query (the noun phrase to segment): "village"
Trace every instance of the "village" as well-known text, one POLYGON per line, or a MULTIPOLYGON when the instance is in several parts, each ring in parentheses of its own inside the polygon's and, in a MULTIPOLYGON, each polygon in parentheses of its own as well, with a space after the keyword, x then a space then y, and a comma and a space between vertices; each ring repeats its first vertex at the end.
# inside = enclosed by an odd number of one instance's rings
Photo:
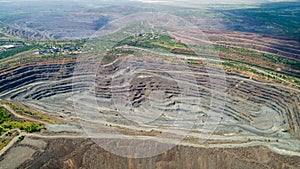
POLYGON ((82 53, 81 52, 81 48, 76 46, 65 46, 61 47, 53 46, 51 48, 40 50, 37 52, 41 55, 48 54, 61 53, 76 54, 82 53))

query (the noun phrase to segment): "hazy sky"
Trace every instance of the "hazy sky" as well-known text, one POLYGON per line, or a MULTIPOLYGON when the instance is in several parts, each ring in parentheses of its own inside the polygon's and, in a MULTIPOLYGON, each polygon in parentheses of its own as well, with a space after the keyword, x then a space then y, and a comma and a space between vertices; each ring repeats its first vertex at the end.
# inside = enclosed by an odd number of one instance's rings
MULTIPOLYGON (((233 4, 240 3, 238 4, 245 3, 250 3, 269 2, 296 2, 300 0, 127 0, 130 1, 135 1, 151 3, 190 3, 209 4, 233 4)), ((40 1, 42 2, 44 0, 0 0, 0 2, 10 2, 27 1, 40 1)), ((108 0, 98 0, 99 2, 104 1, 110 1, 108 0)), ((67 1, 77 1, 75 0, 64 0, 67 1)), ((50 1, 57 1, 55 0, 47 0, 50 1)), ((90 0, 86 0, 84 1, 88 1, 90 0)))
POLYGON ((129 0, 131 1, 135 1, 151 3, 185 3, 183 2, 190 3, 207 4, 234 4, 251 3, 268 2, 295 2, 299 0, 129 0))

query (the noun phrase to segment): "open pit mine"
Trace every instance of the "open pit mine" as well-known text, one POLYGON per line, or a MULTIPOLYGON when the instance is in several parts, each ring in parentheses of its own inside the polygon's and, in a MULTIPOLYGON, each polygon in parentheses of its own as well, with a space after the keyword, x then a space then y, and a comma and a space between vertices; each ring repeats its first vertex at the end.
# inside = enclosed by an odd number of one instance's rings
POLYGON ((204 31, 206 39, 201 41, 192 37, 196 34, 193 29, 187 30, 180 29, 174 30, 136 33, 136 28, 141 28, 136 24, 128 29, 116 30, 110 34, 86 42, 81 49, 80 54, 57 54, 45 55, 34 51, 25 57, 9 57, 0 62, 0 89, 1 106, 12 114, 13 119, 23 119, 43 124, 43 128, 38 132, 25 132, 22 128, 11 131, 14 136, 8 145, 1 150, 0 168, 87 168, 159 168, 288 168, 300 168, 300 93, 297 78, 299 71, 299 54, 300 48, 293 39, 279 39, 278 37, 228 31, 204 31), (277 58, 283 60, 279 70, 277 58))

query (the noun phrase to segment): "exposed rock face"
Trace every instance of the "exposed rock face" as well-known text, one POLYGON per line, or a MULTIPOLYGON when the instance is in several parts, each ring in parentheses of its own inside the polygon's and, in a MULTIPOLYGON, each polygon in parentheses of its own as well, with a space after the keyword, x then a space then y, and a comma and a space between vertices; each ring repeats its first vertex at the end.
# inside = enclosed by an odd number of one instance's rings
POLYGON ((32 160, 28 160, 19 167, 22 168, 58 168, 81 168, 92 169, 96 168, 111 169, 136 169, 140 168, 151 169, 179 169, 188 168, 195 169, 199 168, 212 169, 218 169, 229 168, 238 169, 242 168, 247 169, 258 168, 256 169, 271 168, 277 169, 286 168, 300 168, 300 162, 299 157, 288 156, 284 156, 276 154, 264 147, 258 146, 243 148, 200 148, 180 146, 176 146, 169 151, 154 157, 138 159, 121 157, 106 151, 89 140, 77 139, 56 139, 54 140, 48 140, 48 145, 44 152, 35 153, 32 160))
MULTIPOLYGON (((239 128, 255 135, 276 136, 281 135, 281 128, 288 130, 293 134, 299 132, 300 121, 299 108, 300 98, 298 92, 276 85, 269 84, 259 81, 251 80, 250 76, 246 76, 233 72, 227 72, 226 75, 227 94, 225 111, 223 115, 224 119, 224 125, 229 127, 238 123, 239 128), (258 125, 264 122, 265 126, 258 125), (249 128, 242 125, 250 125, 249 128), (270 121, 268 118, 275 117, 270 121)), ((84 91, 88 89, 90 84, 90 79, 84 80, 91 72, 83 72, 79 74, 73 74, 74 66, 76 63, 75 59, 64 59, 60 60, 51 60, 22 64, 17 67, 2 69, 0 82, 2 99, 13 99, 34 104, 40 105, 41 103, 51 111, 59 110, 59 106, 68 109, 72 109, 72 102, 70 95, 75 91, 84 91), (64 100, 64 105, 52 101, 54 100, 64 100), (82 79, 76 83, 76 78, 82 79)), ((129 88, 129 96, 131 101, 134 106, 140 106, 149 96, 149 92, 159 89, 164 91, 169 103, 163 107, 172 110, 180 102, 175 100, 179 92, 173 82, 169 81, 160 82, 159 78, 165 78, 170 75, 160 74, 161 77, 150 77, 140 74, 140 77, 132 80, 129 86, 125 86, 121 88, 112 85, 112 79, 114 74, 122 71, 123 67, 120 67, 119 62, 100 68, 97 77, 95 90, 97 97, 101 100, 103 104, 111 104, 112 91, 127 92, 129 88)), ((192 99, 196 99, 198 106, 204 110, 208 110, 211 99, 209 77, 206 67, 199 65, 189 65, 192 75, 195 79, 199 87, 198 90, 193 91, 193 95, 189 96, 192 99), (201 99, 197 98, 201 95, 201 99)), ((195 106, 194 103, 188 101, 183 103, 191 106, 195 106)), ((138 64, 143 60, 133 60, 138 64)), ((162 72, 169 70, 161 70, 162 72)))

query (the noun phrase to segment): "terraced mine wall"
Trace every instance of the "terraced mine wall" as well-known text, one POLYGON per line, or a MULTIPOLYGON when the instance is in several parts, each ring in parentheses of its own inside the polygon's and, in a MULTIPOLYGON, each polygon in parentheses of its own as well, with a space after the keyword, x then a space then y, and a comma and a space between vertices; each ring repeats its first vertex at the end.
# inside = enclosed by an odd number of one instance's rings
MULTIPOLYGON (((268 118, 276 117, 269 127, 274 129, 274 131, 263 130, 256 133, 262 135, 280 135, 282 130, 288 130, 293 134, 298 133, 300 124, 299 109, 300 98, 298 92, 291 89, 282 87, 278 85, 268 84, 259 80, 252 79, 248 76, 230 71, 226 73, 227 92, 226 105, 224 113, 224 122, 229 124, 233 122, 238 124, 251 126, 259 130, 260 126, 255 126, 262 117, 266 121, 271 120, 268 118)), ((74 59, 64 60, 49 60, 45 62, 34 62, 1 70, 1 78, 0 82, 1 90, 1 99, 17 100, 24 102, 30 101, 32 103, 49 105, 49 107, 56 106, 46 99, 65 99, 69 98, 73 91, 85 91, 89 86, 88 82, 86 83, 73 84, 75 78, 84 78, 88 73, 83 73, 80 75, 73 75, 74 66, 76 63, 74 59)), ((197 65, 189 65, 191 69, 199 87, 199 91, 195 91, 195 96, 200 95, 204 98, 197 104, 205 110, 209 109, 210 88, 209 79, 207 73, 207 68, 197 65)), ((107 100, 111 98, 112 79, 112 75, 118 71, 118 62, 104 67, 99 72, 96 82, 96 96, 107 100)), ((145 98, 145 89, 148 88, 153 91, 155 86, 160 86, 159 81, 156 79, 139 78, 130 86, 131 94, 131 99, 134 104, 140 104, 145 98)), ((166 84, 162 86, 170 98, 176 95, 176 86, 166 84)), ((176 104, 173 99, 173 103, 169 106, 176 104)), ((128 90, 125 87, 121 90, 128 90)), ((112 104, 109 100, 107 104, 112 104)), ((53 111, 57 109, 52 107, 53 111)), ((253 129, 245 129, 251 131, 253 129)))

